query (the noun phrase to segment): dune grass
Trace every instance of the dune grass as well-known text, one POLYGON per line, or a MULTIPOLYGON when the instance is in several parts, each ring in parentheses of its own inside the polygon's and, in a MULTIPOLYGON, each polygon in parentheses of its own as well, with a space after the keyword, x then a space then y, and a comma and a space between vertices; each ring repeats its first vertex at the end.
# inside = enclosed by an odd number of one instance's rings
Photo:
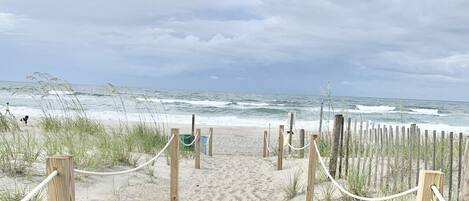
POLYGON ((28 132, 18 132, 10 132, 0 133, 1 137, 0 150, 0 168, 2 172, 11 175, 23 175, 27 174, 33 163, 38 160, 42 149, 39 140, 35 136, 28 132))
POLYGON ((285 200, 290 200, 297 196, 299 193, 303 191, 303 185, 301 182, 301 177, 303 173, 304 172, 300 169, 297 169, 293 174, 289 176, 288 183, 283 186, 282 189, 283 193, 284 191, 284 196, 285 200))

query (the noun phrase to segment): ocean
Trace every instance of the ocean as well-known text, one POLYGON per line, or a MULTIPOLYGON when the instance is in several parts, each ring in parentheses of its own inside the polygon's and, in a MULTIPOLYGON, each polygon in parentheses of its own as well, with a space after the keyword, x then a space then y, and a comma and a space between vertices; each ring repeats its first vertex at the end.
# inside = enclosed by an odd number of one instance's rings
MULTIPOLYGON (((238 126, 274 128, 281 124, 288 125, 288 113, 292 111, 295 115, 295 128, 317 129, 319 124, 321 99, 321 95, 291 95, 269 94, 235 93, 173 90, 127 87, 116 87, 120 95, 116 95, 108 86, 73 85, 73 91, 54 91, 43 92, 28 89, 36 85, 35 83, 0 82, 0 112, 4 112, 5 103, 9 101, 11 112, 16 116, 28 115, 34 117, 40 117, 42 113, 40 99, 53 99, 56 95, 77 97, 90 118, 101 120, 122 120, 137 121, 150 113, 157 113, 158 121, 166 123, 191 123, 191 114, 196 114, 196 123, 204 125, 227 126, 238 126), (121 100, 126 108, 121 107, 121 100)), ((324 98, 324 116, 325 124, 331 124, 334 114, 343 114, 354 119, 383 124, 402 125, 417 123, 421 128, 459 132, 469 132, 469 102, 429 100, 420 100, 398 99, 367 97, 348 97, 332 96, 324 98)))

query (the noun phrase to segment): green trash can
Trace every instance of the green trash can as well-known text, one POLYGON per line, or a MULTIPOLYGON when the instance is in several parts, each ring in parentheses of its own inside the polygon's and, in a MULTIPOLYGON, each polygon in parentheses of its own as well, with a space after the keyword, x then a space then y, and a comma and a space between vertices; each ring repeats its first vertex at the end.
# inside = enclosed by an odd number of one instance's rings
MULTIPOLYGON (((185 144, 190 144, 194 139, 196 137, 191 134, 180 134, 179 136, 181 141, 185 144)), ((188 150, 194 150, 194 145, 188 146, 186 146, 182 144, 179 145, 183 148, 181 149, 188 150)))

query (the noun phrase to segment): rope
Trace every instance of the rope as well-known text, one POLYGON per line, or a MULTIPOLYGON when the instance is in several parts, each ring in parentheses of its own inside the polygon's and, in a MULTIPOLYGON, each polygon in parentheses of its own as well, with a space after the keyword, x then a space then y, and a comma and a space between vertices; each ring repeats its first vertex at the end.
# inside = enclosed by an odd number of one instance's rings
POLYGON ((300 148, 295 147, 291 145, 291 144, 287 142, 287 146, 291 148, 293 150, 297 151, 305 149, 310 146, 310 143, 309 143, 306 145, 300 148))
POLYGON ((58 171, 56 170, 50 174, 38 185, 29 193, 20 201, 28 201, 33 198, 36 194, 56 176, 58 175, 58 171))
POLYGON ((356 199, 367 201, 381 201, 395 199, 412 193, 417 191, 419 187, 415 187, 406 191, 396 194, 384 197, 372 198, 364 197, 356 195, 353 194, 348 191, 337 182, 330 174, 327 170, 326 166, 319 151, 316 141, 315 140, 313 141, 319 160, 319 161, 325 173, 329 178, 334 185, 343 193, 347 195, 356 199))
POLYGON ((445 200, 441 193, 439 192, 438 188, 434 185, 432 185, 431 188, 434 194, 437 198, 439 201, 445 201, 445 200))
POLYGON ((78 173, 92 175, 99 175, 104 176, 119 175, 124 174, 136 171, 148 165, 160 157, 162 153, 166 150, 172 141, 173 140, 175 140, 173 135, 168 142, 161 150, 157 155, 148 161, 137 167, 132 169, 120 171, 110 172, 98 172, 90 171, 75 169, 74 171, 78 173))
POLYGON ((185 144, 181 139, 180 143, 185 146, 188 147, 193 145, 196 141, 198 137, 197 134, 194 139, 191 143, 187 144, 185 144))

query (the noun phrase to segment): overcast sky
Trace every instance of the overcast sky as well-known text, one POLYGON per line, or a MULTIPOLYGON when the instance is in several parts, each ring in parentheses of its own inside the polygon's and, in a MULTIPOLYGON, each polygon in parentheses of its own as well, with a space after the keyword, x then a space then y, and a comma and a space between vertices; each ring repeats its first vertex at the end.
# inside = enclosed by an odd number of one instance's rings
POLYGON ((164 0, 89 0, 85 1, 59 0, 0 0, 0 80, 24 81, 26 76, 36 71, 52 73, 74 83, 103 84, 109 82, 122 85, 155 87, 159 88, 278 93, 317 94, 330 81, 334 95, 371 96, 432 99, 469 100, 469 0, 432 1, 384 0, 303 0, 299 1, 281 0, 268 1, 246 0, 215 0, 211 1, 189 0, 164 0))

